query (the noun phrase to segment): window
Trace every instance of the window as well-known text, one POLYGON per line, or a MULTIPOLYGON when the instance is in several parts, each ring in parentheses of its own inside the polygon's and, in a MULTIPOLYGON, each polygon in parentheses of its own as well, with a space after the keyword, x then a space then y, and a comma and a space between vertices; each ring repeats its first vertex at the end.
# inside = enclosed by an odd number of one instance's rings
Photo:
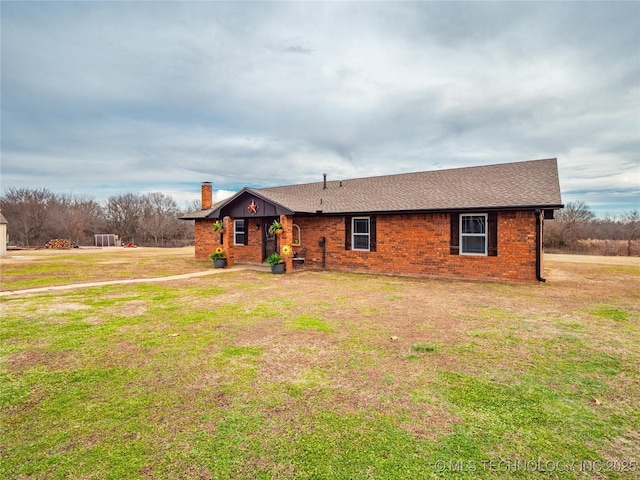
POLYGON ((456 255, 462 254, 475 255, 498 256, 498 212, 489 212, 486 214, 475 214, 465 215, 457 213, 450 214, 450 255, 456 255), (480 219, 475 226, 473 217, 485 218, 484 229, 480 219), (486 250, 482 252, 482 237, 485 237, 486 250), (479 253, 473 252, 473 242, 477 243, 476 247, 479 253), (467 224, 463 226, 462 217, 467 217, 467 224), (480 231, 477 233, 471 233, 474 229, 480 231), (462 240, 463 236, 463 232, 466 240, 462 240), (464 248, 461 247, 464 242, 464 248), (472 237, 480 237, 475 239, 472 237))
POLYGON ((377 248, 376 231, 376 227, 377 223, 375 214, 368 217, 357 217, 345 216, 345 250, 355 250, 375 252, 377 248))
POLYGON ((487 255, 487 214, 474 214, 472 215, 460 215, 460 253, 470 255, 487 255))
POLYGON ((246 240, 245 221, 243 220, 234 220, 234 245, 246 245, 246 240))
POLYGON ((292 225, 293 234, 292 245, 300 246, 301 242, 300 231, 300 227, 296 224, 292 225))
POLYGON ((352 240, 353 250, 370 250, 370 221, 369 217, 354 217, 352 220, 352 240))

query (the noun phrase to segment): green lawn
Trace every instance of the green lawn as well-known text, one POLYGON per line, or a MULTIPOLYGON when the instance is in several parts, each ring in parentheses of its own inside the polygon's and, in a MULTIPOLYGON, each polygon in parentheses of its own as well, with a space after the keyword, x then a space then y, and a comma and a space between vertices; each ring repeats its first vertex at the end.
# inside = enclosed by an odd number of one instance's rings
POLYGON ((0 290, 5 291, 35 288, 69 284, 167 276, 195 272, 205 269, 212 262, 194 260, 194 247, 176 248, 118 248, 63 250, 29 250, 9 252, 9 259, 3 259, 1 265, 0 290))
MULTIPOLYGON (((548 261, 548 284, 507 284, 308 272, 281 276, 249 271, 229 272, 180 282, 91 288, 60 294, 1 299, 1 420, 0 478, 47 479, 241 478, 350 479, 381 478, 640 478, 640 306, 638 302, 639 268, 548 261)), ((55 270, 56 257, 42 259, 42 275, 55 270)))

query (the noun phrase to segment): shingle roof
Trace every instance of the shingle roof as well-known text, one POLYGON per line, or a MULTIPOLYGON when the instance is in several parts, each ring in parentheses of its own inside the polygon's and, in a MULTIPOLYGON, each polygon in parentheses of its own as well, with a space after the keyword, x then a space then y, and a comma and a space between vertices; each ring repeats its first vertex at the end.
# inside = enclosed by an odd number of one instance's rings
MULTIPOLYGON (((255 189, 249 188, 245 189, 281 205, 296 213, 314 213, 335 214, 377 212, 439 211, 452 210, 538 208, 562 208, 556 158, 548 159, 441 170, 332 181, 327 181, 325 190, 324 182, 255 189)), ((233 201, 233 197, 215 205, 210 209, 195 213, 183 218, 204 218, 226 203, 233 201)))
POLYGON ((550 159, 392 175, 327 182, 327 188, 323 190, 323 182, 269 188, 253 189, 260 194, 277 202, 298 213, 314 213, 320 209, 324 213, 346 213, 369 212, 461 210, 480 208, 515 208, 519 207, 558 208, 562 206, 557 168, 557 159, 550 159))
POLYGON ((188 220, 203 219, 207 218, 216 210, 220 207, 229 202, 229 199, 225 199, 212 205, 212 207, 207 209, 197 210, 199 211, 190 212, 179 218, 181 219, 188 220))

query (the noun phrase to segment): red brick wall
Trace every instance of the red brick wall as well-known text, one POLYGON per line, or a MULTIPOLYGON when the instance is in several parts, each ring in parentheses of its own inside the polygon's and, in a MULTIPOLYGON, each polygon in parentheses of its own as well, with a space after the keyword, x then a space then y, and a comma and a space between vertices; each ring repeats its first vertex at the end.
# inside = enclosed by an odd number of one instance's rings
POLYGON ((326 268, 333 270, 424 276, 438 276, 455 278, 530 281, 535 281, 535 217, 534 212, 499 212, 498 217, 498 257, 459 255, 451 255, 449 243, 450 231, 450 215, 446 214, 377 215, 377 248, 375 252, 345 250, 345 217, 297 217, 293 220, 301 229, 301 247, 307 247, 306 268, 321 268, 322 250, 319 244, 320 237, 326 237, 326 268))
MULTIPOLYGON (((233 245, 233 249, 235 257, 235 262, 244 263, 262 263, 262 218, 247 218, 245 221, 245 228, 248 235, 248 245, 233 245)), ((230 221, 231 232, 233 232, 233 221, 230 221)), ((230 237, 230 242, 233 243, 233 233, 230 237)))
MULTIPOLYGON (((330 270, 455 278, 498 280, 535 281, 535 216, 533 211, 498 212, 498 255, 494 257, 485 256, 451 255, 449 243, 450 229, 450 214, 431 214, 377 215, 377 252, 345 250, 345 218, 340 216, 293 217, 293 222, 301 228, 301 245, 294 247, 294 251, 307 246, 305 268, 322 268, 322 249, 319 245, 320 237, 326 237, 326 268, 330 270)), ((259 219, 248 219, 249 246, 233 246, 234 262, 262 262, 261 231, 256 229, 255 223, 259 219)), ((196 221, 196 258, 206 258, 219 244, 219 234, 211 233, 212 221, 196 221)), ((290 233, 290 225, 285 231, 290 233)))
POLYGON ((220 244, 220 234, 213 233, 212 229, 214 222, 213 220, 195 220, 195 255, 196 259, 207 259, 215 250, 220 244))
POLYGON ((234 221, 228 217, 225 216, 224 223, 225 228, 223 236, 223 242, 221 243, 221 234, 212 231, 214 220, 195 220, 195 257, 198 259, 207 259, 219 246, 223 246, 227 257, 227 264, 230 266, 236 263, 260 263, 262 259, 261 229, 257 229, 256 225, 261 226, 261 219, 246 219, 245 224, 249 237, 248 245, 233 245, 234 237, 234 221))

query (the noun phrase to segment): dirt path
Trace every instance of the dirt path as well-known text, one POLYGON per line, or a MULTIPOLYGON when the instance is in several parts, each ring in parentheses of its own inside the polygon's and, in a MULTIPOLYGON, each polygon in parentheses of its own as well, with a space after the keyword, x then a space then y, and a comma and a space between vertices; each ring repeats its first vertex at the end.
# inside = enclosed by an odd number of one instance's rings
MULTIPOLYGON (((236 265, 230 268, 220 269, 209 269, 204 271, 150 278, 121 279, 117 280, 81 283, 33 288, 10 291, 0 291, 0 298, 9 298, 77 289, 110 285, 116 285, 165 282, 217 274, 225 272, 253 269, 268 272, 270 267, 255 265, 236 265)), ((589 263, 611 265, 624 265, 640 267, 640 257, 619 257, 564 254, 545 254, 545 261, 550 265, 557 263, 589 263)), ((17 262, 28 256, 32 256, 33 252, 25 256, 15 255, 13 261, 17 262)), ((35 255, 52 255, 51 251, 37 251, 35 255)), ((149 255, 157 255, 157 250, 149 249, 149 255)), ((3 259, 3 263, 7 263, 9 259, 3 259)), ((180 249, 175 249, 180 253, 180 249)))
POLYGON ((0 297, 15 297, 33 294, 50 293, 61 291, 110 285, 117 285, 141 283, 151 283, 172 281, 205 276, 227 272, 253 269, 254 270, 269 271, 264 267, 249 265, 237 265, 232 267, 221 269, 212 269, 204 271, 163 277, 115 280, 109 281, 84 283, 53 286, 35 288, 11 291, 4 291, 0 292, 0 297))

